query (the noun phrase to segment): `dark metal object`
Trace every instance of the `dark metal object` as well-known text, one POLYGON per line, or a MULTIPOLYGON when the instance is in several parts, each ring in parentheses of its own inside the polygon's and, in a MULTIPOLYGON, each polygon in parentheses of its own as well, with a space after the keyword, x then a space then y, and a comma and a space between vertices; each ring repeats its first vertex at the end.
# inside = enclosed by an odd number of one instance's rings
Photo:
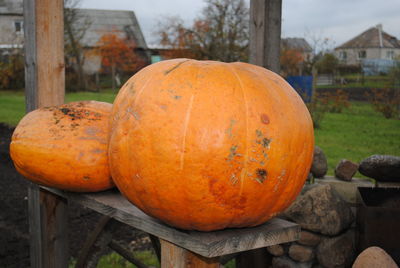
POLYGON ((357 214, 358 246, 359 253, 370 246, 377 246, 383 248, 394 260, 400 266, 400 188, 380 188, 358 187, 357 196, 358 201, 357 214))

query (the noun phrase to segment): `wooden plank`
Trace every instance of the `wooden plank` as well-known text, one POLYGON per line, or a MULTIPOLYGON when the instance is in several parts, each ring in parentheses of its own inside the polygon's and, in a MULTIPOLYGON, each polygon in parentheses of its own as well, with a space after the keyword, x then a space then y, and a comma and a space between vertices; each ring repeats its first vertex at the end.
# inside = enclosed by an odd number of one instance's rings
POLYGON ((48 190, 65 197, 70 201, 77 202, 83 206, 114 218, 119 221, 138 229, 148 233, 205 257, 215 257, 268 246, 297 240, 299 237, 300 228, 297 224, 277 218, 272 219, 264 224, 251 228, 229 229, 211 232, 185 231, 176 229, 166 225, 160 221, 145 214, 136 207, 130 203, 116 190, 111 190, 99 193, 85 194, 62 192, 54 189, 46 188, 48 190))
POLYGON ((36 14, 36 27, 37 79, 38 88, 37 93, 38 103, 38 107, 41 107, 61 104, 64 102, 65 88, 65 76, 64 53, 64 35, 63 12, 63 0, 35 0, 36 4, 35 10, 36 14))
POLYGON ((177 246, 165 240, 161 240, 161 268, 216 268, 220 267, 220 264, 218 258, 208 258, 198 255, 187 250, 183 248, 177 246))
MULTIPOLYGON (((64 100, 64 82, 63 11, 63 0, 24 0, 25 64, 25 73, 26 111, 28 112, 40 107, 61 104, 64 100)), ((68 267, 68 250, 66 226, 67 218, 66 210, 67 206, 66 200, 56 195, 43 191, 38 186, 31 184, 28 190, 28 201, 30 232, 30 247, 31 267, 68 267)))
POLYGON ((147 266, 134 256, 132 252, 128 249, 127 249, 120 245, 117 241, 113 240, 111 240, 108 246, 128 261, 135 265, 138 268, 148 268, 147 266))
POLYGON ((36 185, 31 184, 28 188, 28 209, 29 223, 30 245, 30 257, 31 267, 35 268, 44 266, 41 264, 43 263, 42 250, 43 247, 41 243, 42 239, 41 240, 42 229, 41 222, 38 218, 38 213, 40 216, 40 202, 36 201, 40 199, 40 192, 36 185))
POLYGON ((82 249, 81 249, 76 263, 75 268, 85 268, 88 259, 91 252, 96 241, 104 230, 105 227, 109 222, 112 218, 108 216, 103 216, 98 222, 94 230, 87 237, 82 249))
POLYGON ((35 0, 24 0, 23 3, 24 20, 25 58, 25 85, 26 111, 29 112, 37 108, 38 104, 36 90, 37 92, 37 78, 36 59, 37 55, 36 50, 36 25, 35 0))
POLYGON ((28 209, 29 221, 30 243, 30 251, 31 267, 68 267, 68 250, 67 223, 68 219, 66 211, 67 205, 67 200, 59 196, 40 189, 37 185, 31 184, 28 188, 28 209))
POLYGON ((40 197, 39 202, 40 204, 42 239, 41 238, 43 262, 43 268, 52 267, 68 267, 69 256, 68 252, 69 250, 67 240, 68 242, 67 221, 68 223, 67 206, 67 200, 46 191, 40 190, 40 197))
POLYGON ((250 46, 249 62, 266 68, 277 73, 280 73, 280 51, 281 29, 282 0, 250 0, 250 46))

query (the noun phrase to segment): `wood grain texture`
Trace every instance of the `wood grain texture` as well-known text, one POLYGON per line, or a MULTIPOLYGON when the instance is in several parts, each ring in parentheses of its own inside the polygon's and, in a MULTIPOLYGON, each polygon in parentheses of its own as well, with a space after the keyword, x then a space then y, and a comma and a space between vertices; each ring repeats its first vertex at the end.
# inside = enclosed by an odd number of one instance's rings
POLYGON ((219 263, 218 258, 209 258, 198 255, 164 240, 161 240, 161 268, 216 268, 221 267, 219 263))
POLYGON ((250 52, 249 59, 250 63, 262 66, 279 74, 280 68, 280 51, 281 29, 282 0, 250 0, 250 52))
POLYGON ((61 267, 68 267, 68 252, 67 221, 68 219, 66 211, 67 205, 67 200, 59 196, 40 189, 37 185, 31 184, 28 189, 28 207, 30 239, 30 247, 31 267, 36 268, 61 267))
POLYGON ((52 267, 68 267, 69 256, 67 224, 68 220, 67 209, 67 200, 56 195, 42 190, 40 190, 40 194, 41 216, 42 238, 43 268, 52 267))
POLYGON ((37 55, 36 50, 36 25, 35 0, 23 0, 24 23, 25 55, 25 88, 26 108, 26 112, 30 112, 38 107, 38 101, 36 92, 37 88, 37 78, 36 59, 37 55))
POLYGON ((35 0, 36 2, 35 10, 36 16, 36 50, 37 56, 36 60, 37 76, 38 89, 37 91, 38 107, 57 105, 64 103, 65 87, 65 76, 64 53, 64 35, 63 12, 63 0, 35 0))
MULTIPOLYGON (((24 0, 25 63, 26 111, 28 112, 40 107, 60 104, 64 102, 65 81, 64 77, 63 0, 24 0)), ((59 267, 68 267, 68 261, 67 216, 67 204, 64 198, 42 190, 37 185, 30 185, 28 192, 28 201, 30 232, 30 247, 31 267, 36 268, 59 267)))
POLYGON ((300 227, 297 224, 277 218, 272 219, 264 224, 251 228, 229 229, 211 232, 186 231, 177 229, 166 225, 160 221, 145 214, 129 202, 116 190, 111 190, 99 193, 87 194, 82 194, 63 192, 54 189, 46 188, 47 190, 58 194, 66 198, 70 201, 76 202, 86 207, 94 210, 102 214, 107 215, 133 227, 148 233, 205 257, 215 257, 224 255, 293 241, 299 238, 300 227))

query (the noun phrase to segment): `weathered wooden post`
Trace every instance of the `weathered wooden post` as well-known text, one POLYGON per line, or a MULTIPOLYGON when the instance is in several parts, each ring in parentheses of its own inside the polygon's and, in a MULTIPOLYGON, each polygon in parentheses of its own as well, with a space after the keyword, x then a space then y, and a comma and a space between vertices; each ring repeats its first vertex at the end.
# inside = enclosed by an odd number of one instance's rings
MULTIPOLYGON (((63 0, 24 0, 25 59, 25 79, 26 111, 28 112, 39 107, 62 104, 64 100, 65 89, 64 58, 63 17, 63 0)), ((66 227, 67 223, 67 204, 65 199, 41 189, 37 185, 31 184, 28 190, 28 205, 29 211, 30 249, 31 267, 39 268, 56 267, 68 267, 68 248, 66 227)))
POLYGON ((250 0, 250 52, 249 59, 250 63, 262 66, 277 73, 280 73, 280 52, 281 28, 282 0, 250 0))

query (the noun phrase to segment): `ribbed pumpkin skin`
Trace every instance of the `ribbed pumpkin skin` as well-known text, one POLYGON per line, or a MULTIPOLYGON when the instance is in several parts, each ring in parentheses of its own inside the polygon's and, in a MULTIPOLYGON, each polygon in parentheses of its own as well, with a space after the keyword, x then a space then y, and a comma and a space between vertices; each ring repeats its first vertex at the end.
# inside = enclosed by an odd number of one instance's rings
POLYGON ((146 213, 178 228, 208 231, 232 227, 254 226, 263 223, 290 205, 303 186, 311 165, 314 143, 312 122, 308 110, 296 92, 279 76, 263 68, 243 63, 228 63, 176 59, 153 64, 136 74, 123 86, 113 106, 109 157, 112 176, 119 190, 133 203, 146 213))
POLYGON ((93 101, 86 101, 82 102, 73 102, 59 106, 40 108, 29 113, 20 121, 13 134, 10 146, 10 155, 18 172, 33 182, 43 185, 60 189, 79 192, 94 192, 104 190, 114 186, 110 176, 107 151, 108 147, 109 122, 112 105, 108 103, 93 101))

